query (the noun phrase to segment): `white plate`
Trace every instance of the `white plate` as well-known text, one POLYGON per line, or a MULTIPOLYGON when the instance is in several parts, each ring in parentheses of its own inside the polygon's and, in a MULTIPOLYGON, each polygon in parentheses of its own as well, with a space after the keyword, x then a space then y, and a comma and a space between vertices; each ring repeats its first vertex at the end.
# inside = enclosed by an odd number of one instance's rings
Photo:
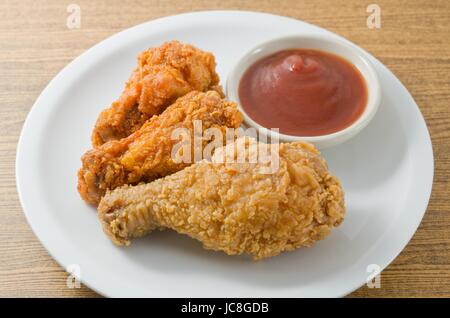
POLYGON ((50 83, 37 100, 24 125, 18 147, 16 167, 17 187, 24 212, 35 233, 54 258, 65 268, 71 264, 79 265, 82 282, 105 296, 200 297, 282 297, 343 296, 365 283, 368 276, 367 267, 376 263, 382 270, 398 255, 413 235, 425 212, 431 191, 433 172, 433 160, 431 142, 424 120, 412 97, 396 77, 376 59, 370 56, 379 75, 383 93, 381 106, 375 118, 365 130, 349 142, 323 152, 331 170, 340 178, 346 192, 347 212, 345 222, 328 237, 311 248, 302 249, 259 262, 254 262, 242 257, 229 257, 222 253, 203 250, 198 242, 170 231, 156 233, 136 241, 128 248, 115 247, 102 232, 94 210, 81 200, 76 189, 77 180, 76 173, 80 165, 80 157, 90 146, 90 134, 98 114, 117 97, 135 64, 137 53, 171 39, 178 39, 214 53, 218 63, 218 71, 224 83, 230 68, 240 55, 259 43, 275 37, 297 34, 332 34, 325 30, 297 20, 261 13, 224 11, 185 14, 154 20, 119 33, 91 48, 63 69, 50 83))

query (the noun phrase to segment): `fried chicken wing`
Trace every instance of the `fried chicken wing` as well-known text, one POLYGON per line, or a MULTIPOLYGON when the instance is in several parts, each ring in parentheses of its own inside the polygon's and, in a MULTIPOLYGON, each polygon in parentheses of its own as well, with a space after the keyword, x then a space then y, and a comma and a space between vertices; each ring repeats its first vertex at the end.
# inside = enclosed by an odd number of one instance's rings
POLYGON ((192 46, 175 41, 170 41, 159 47, 151 48, 138 56, 138 65, 131 76, 118 100, 113 102, 111 106, 100 113, 92 134, 92 143, 94 147, 98 146, 110 140, 116 140, 126 137, 138 129, 152 116, 160 113, 178 98, 193 90, 201 91, 216 90, 223 95, 219 84, 219 78, 215 71, 215 59, 211 53, 204 52, 192 46))
MULTIPOLYGON (((269 163, 251 162, 233 162, 221 160, 224 148, 217 148, 211 162, 201 161, 178 172, 148 184, 121 187, 106 194, 101 201, 97 211, 105 233, 118 245, 129 245, 132 238, 144 235, 155 229, 169 228, 200 241, 206 249, 220 250, 230 255, 249 253, 255 260, 276 255, 283 251, 290 251, 299 247, 312 245, 315 241, 325 238, 331 230, 342 222, 345 212, 343 191, 338 180, 330 174, 324 161, 315 147, 308 143, 297 142, 279 145, 278 158, 279 162, 278 169, 269 174, 263 169, 269 163)), ((246 143, 247 155, 260 150, 263 144, 247 138, 246 143)))
MULTIPOLYGON (((235 128, 239 127, 242 121, 242 114, 238 111, 235 103, 226 101, 215 91, 210 91, 205 93, 194 91, 178 99, 174 104, 170 106, 159 116, 154 116, 149 120, 138 130, 129 136, 119 140, 113 140, 89 151, 82 156, 82 167, 78 173, 78 190, 82 198, 89 203, 96 206, 106 191, 127 184, 136 184, 140 182, 147 182, 180 170, 193 162, 194 151, 191 152, 190 160, 179 162, 171 157, 172 148, 181 141, 172 138, 172 134, 175 129, 182 128, 186 129, 192 137, 194 126, 194 121, 199 120, 203 131, 209 128, 218 128, 226 137, 226 127, 235 128)), ((208 142, 205 138, 202 142, 203 146, 208 142)))

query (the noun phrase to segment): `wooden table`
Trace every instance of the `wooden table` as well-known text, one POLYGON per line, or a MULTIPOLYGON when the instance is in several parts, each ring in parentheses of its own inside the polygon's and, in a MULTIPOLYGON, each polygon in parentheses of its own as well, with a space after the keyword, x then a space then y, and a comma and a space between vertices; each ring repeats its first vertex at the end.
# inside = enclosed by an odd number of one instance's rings
POLYGON ((23 123, 36 98, 51 79, 69 62, 94 44, 119 31, 155 18, 189 11, 219 9, 236 9, 260 11, 293 17, 324 27, 349 39, 375 55, 397 75, 414 97, 426 119, 432 137, 435 160, 435 173, 432 197, 426 214, 419 229, 405 249, 388 268, 381 273, 381 289, 360 288, 350 296, 359 297, 392 297, 405 296, 450 297, 450 189, 448 180, 450 167, 450 5, 449 0, 435 1, 375 1, 381 9, 381 29, 368 29, 366 22, 368 1, 345 0, 293 1, 188 0, 180 1, 92 1, 84 0, 62 1, 19 1, 1 0, 0 5, 0 208, 1 213, 0 232, 0 296, 45 296, 68 297, 98 296, 83 285, 80 289, 69 289, 66 285, 67 274, 49 255, 31 231, 23 215, 15 188, 14 163, 17 140, 23 123), (72 2, 81 7, 81 29, 70 29, 66 26, 67 6, 72 2))

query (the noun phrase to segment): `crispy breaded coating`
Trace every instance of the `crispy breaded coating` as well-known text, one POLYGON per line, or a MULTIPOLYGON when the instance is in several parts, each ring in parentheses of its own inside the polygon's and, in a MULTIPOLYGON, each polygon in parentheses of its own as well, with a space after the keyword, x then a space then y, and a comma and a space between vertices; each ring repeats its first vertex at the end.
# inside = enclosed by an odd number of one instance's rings
MULTIPOLYGON (((210 91, 205 93, 194 91, 178 99, 174 104, 170 106, 159 116, 154 116, 149 120, 138 130, 126 138, 110 141, 85 153, 82 157, 82 167, 78 173, 78 190, 82 198, 89 203, 96 206, 107 189, 114 189, 125 184, 136 184, 140 182, 148 182, 180 170, 193 162, 194 151, 191 151, 191 155, 189 162, 182 162, 174 161, 171 153, 174 146, 181 142, 176 136, 173 140, 172 134, 175 129, 184 128, 193 136, 194 120, 200 120, 202 132, 209 128, 218 128, 226 137, 226 127, 235 128, 239 127, 242 121, 242 114, 238 111, 235 103, 223 100, 216 91, 210 91)), ((204 146, 209 142, 206 138, 202 142, 204 146)))
POLYGON ((142 126, 148 118, 161 112, 178 98, 193 90, 201 91, 216 90, 223 95, 222 91, 219 85, 219 78, 215 71, 215 57, 210 53, 202 51, 192 46, 175 41, 170 41, 159 47, 149 49, 139 55, 137 68, 133 72, 120 97, 111 106, 100 113, 92 134, 92 143, 95 148, 110 140, 117 140, 128 136, 142 126))
MULTIPOLYGON (((223 251, 230 255, 247 253, 258 259, 269 257, 304 246, 311 246, 315 241, 325 238, 331 230, 342 222, 345 212, 343 191, 337 178, 330 174, 324 160, 313 145, 302 142, 280 144, 278 154, 279 168, 269 175, 265 169, 269 163, 251 162, 223 162, 222 148, 217 148, 211 162, 201 161, 176 173, 148 184, 121 187, 106 194, 101 201, 98 208, 98 214, 105 233, 118 245, 129 245, 132 238, 144 235, 157 228, 169 228, 198 240, 203 243, 204 248, 223 251)), ((248 153, 259 151, 263 144, 247 138, 248 153)))

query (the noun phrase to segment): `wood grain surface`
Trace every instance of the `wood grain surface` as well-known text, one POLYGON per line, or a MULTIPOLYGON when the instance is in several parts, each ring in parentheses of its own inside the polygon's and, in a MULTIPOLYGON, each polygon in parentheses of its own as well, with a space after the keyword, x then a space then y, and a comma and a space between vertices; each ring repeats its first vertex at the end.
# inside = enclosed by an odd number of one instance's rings
POLYGON ((0 296, 94 297, 99 295, 85 287, 71 289, 66 286, 67 274, 51 257, 33 234, 24 217, 18 199, 15 186, 15 158, 16 146, 22 125, 35 100, 46 85, 65 65, 94 44, 117 32, 140 23, 164 16, 193 11, 219 9, 236 9, 268 12, 293 17, 324 27, 349 39, 372 53, 393 71, 413 95, 425 118, 432 137, 435 160, 435 175, 431 200, 426 214, 417 232, 406 248, 381 275, 381 289, 363 287, 355 292, 350 297, 450 297, 450 190, 449 186, 450 152, 450 1, 373 1, 381 7, 381 29, 369 29, 366 24, 368 1, 345 0, 291 1, 190 0, 176 1, 125 1, 119 0, 89 1, 85 0, 51 1, 24 0, 20 1, 0 0, 0 249, 0 296), (71 2, 81 6, 81 29, 69 29, 66 25, 67 7, 71 2))

